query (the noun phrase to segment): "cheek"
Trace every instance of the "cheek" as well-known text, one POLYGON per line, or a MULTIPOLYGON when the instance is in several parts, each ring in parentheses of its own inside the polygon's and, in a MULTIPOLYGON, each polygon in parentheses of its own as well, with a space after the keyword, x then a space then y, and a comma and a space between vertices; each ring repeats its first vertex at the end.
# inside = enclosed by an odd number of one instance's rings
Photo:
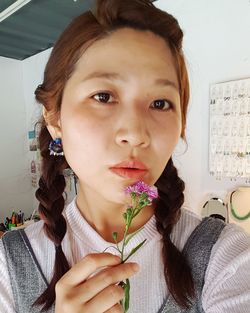
POLYGON ((155 162, 157 174, 160 176, 166 165, 172 155, 175 148, 179 140, 181 132, 181 125, 177 118, 172 117, 165 120, 161 127, 158 127, 152 135, 154 139, 151 143, 153 147, 154 155, 157 162, 155 162))
POLYGON ((82 114, 67 114, 67 115, 62 112, 61 118, 62 134, 62 139, 65 156, 70 166, 74 164, 94 161, 97 156, 100 156, 101 150, 103 151, 104 138, 106 134, 101 126, 101 123, 98 123, 87 116, 82 114))
POLYGON ((161 165, 167 162, 171 156, 179 140, 181 132, 181 126, 179 121, 173 116, 168 116, 167 118, 155 125, 151 129, 151 148, 154 153, 155 157, 161 165))
POLYGON ((180 137, 181 133, 181 120, 179 116, 175 114, 170 114, 166 117, 168 118, 163 118, 157 122, 157 127, 151 128, 153 129, 152 138, 157 142, 159 147, 161 146, 165 151, 168 150, 172 150, 177 143, 180 137))

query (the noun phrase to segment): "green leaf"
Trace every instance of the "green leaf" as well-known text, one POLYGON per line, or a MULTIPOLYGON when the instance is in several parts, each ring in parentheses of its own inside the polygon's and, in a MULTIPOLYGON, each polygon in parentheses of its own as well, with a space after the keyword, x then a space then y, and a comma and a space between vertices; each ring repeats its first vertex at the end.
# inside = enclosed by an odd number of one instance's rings
POLYGON ((137 208, 134 212, 133 218, 139 214, 141 210, 141 208, 137 208))
POLYGON ((131 192, 130 195, 133 201, 134 200, 135 200, 136 197, 136 193, 135 192, 131 192))
POLYGON ((127 213, 125 213, 127 212, 123 213, 123 217, 126 223, 127 220, 127 213))
POLYGON ((132 209, 130 206, 128 209, 127 207, 126 214, 127 212, 127 216, 129 219, 132 215, 132 209))
POLYGON ((123 262, 127 261, 129 257, 133 255, 141 246, 145 243, 147 239, 144 240, 134 248, 132 249, 130 253, 123 261, 123 262))
POLYGON ((138 204, 139 207, 144 207, 150 204, 151 202, 147 199, 142 199, 144 200, 140 200, 138 204))
POLYGON ((128 235, 126 241, 125 240, 125 245, 127 245, 130 240, 139 232, 145 227, 141 227, 141 228, 132 233, 128 235))
POLYGON ((113 232, 112 235, 113 238, 115 242, 117 242, 117 238, 118 234, 117 232, 113 232))
POLYGON ((143 201, 143 200, 147 199, 148 195, 146 192, 144 192, 140 194, 140 196, 139 201, 143 201))

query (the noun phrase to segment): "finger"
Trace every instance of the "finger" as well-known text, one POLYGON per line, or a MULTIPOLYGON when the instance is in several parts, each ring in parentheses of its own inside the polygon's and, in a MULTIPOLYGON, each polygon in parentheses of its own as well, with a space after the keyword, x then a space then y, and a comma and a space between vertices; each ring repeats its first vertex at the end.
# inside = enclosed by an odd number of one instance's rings
POLYGON ((124 263, 119 265, 108 268, 103 270, 94 276, 85 281, 85 283, 78 287, 78 294, 81 295, 81 301, 86 302, 93 298, 97 294, 103 290, 110 285, 116 284, 130 277, 136 273, 139 269, 138 264, 134 263, 124 263))
POLYGON ((117 285, 111 285, 103 290, 94 298, 85 304, 86 311, 89 312, 100 312, 100 305, 101 303, 102 309, 101 307, 101 312, 106 312, 107 310, 111 310, 118 302, 124 298, 125 293, 122 287, 121 287, 117 285))
POLYGON ((97 270, 103 267, 109 266, 113 266, 121 263, 121 261, 120 257, 113 255, 109 253, 102 253, 94 254, 94 253, 88 255, 75 265, 62 277, 58 283, 60 285, 66 285, 75 286, 81 283, 86 279, 88 278, 88 276, 97 270))
POLYGON ((121 305, 118 303, 117 304, 108 310, 103 313, 123 313, 123 309, 121 305))

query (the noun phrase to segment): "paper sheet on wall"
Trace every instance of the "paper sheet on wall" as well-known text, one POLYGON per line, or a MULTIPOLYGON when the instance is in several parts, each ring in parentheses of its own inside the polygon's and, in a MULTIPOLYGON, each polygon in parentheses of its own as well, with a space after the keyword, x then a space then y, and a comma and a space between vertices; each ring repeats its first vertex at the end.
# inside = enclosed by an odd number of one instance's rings
POLYGON ((211 175, 214 175, 217 179, 221 179, 223 177, 228 177, 232 179, 242 178, 246 178, 246 182, 250 182, 250 78, 240 80, 225 82, 211 85, 210 90, 210 125, 209 148, 209 170, 211 175))

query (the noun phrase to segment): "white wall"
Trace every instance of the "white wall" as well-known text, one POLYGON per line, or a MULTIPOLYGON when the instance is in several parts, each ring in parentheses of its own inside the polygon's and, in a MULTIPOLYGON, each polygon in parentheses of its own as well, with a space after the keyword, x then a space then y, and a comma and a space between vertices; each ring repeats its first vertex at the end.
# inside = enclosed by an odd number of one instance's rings
POLYGON ((34 93, 37 86, 42 82, 44 69, 51 49, 47 50, 22 61, 0 57, 0 97, 1 101, 0 108, 0 116, 1 120, 0 127, 0 145, 1 149, 0 158, 0 223, 4 221, 6 216, 10 217, 13 209, 16 211, 22 210, 25 214, 25 218, 29 217, 38 204, 35 195, 36 188, 32 187, 31 182, 30 163, 33 158, 36 159, 36 152, 29 151, 28 132, 34 129, 34 125, 39 119, 41 112, 41 105, 35 102, 34 93))
MULTIPOLYGON (((26 127, 27 131, 30 130, 34 130, 35 125, 38 121, 41 115, 41 105, 37 103, 35 99, 34 92, 37 87, 43 80, 43 75, 44 69, 50 53, 51 49, 50 49, 38 54, 26 59, 21 62, 23 77, 23 93, 25 101, 26 115, 26 127)), ((32 186, 32 194, 31 198, 32 206, 33 210, 38 208, 38 202, 35 196, 35 192, 37 188, 32 186)), ((28 155, 28 162, 30 163, 33 159, 37 161, 36 151, 30 151, 28 155)))
POLYGON ((27 136, 26 123, 25 125, 26 116, 25 103, 23 95, 22 76, 22 71, 21 62, 7 58, 0 57, 0 93, 1 97, 0 108, 0 147, 1 151, 0 156, 0 222, 4 221, 6 216, 10 217, 12 208, 19 211, 20 209, 28 214, 32 210, 31 191, 31 185, 29 175, 29 171, 27 159, 28 153, 27 136))
MULTIPOLYGON (((43 82, 43 75, 45 66, 51 51, 51 48, 41 53, 33 56, 22 61, 23 85, 23 91, 25 100, 26 108, 26 118, 27 116, 26 125, 27 129, 32 130, 36 122, 40 119, 42 106, 35 101, 34 92, 36 88, 39 84, 43 82)), ((75 195, 75 190, 73 186, 73 180, 67 179, 66 182, 67 201, 65 203, 70 202, 75 195)), ((35 196, 35 192, 37 188, 32 187, 32 197, 33 209, 38 209, 38 202, 35 196)), ((36 159, 36 152, 29 152, 29 163, 32 159, 36 159)))
POLYGON ((186 183, 186 204, 195 211, 199 211, 208 198, 212 196, 218 196, 225 200, 228 192, 240 185, 247 185, 244 180, 232 182, 228 179, 224 179, 219 181, 209 175, 208 164, 209 120, 209 88, 210 84, 231 80, 250 77, 250 42, 249 38, 250 30, 250 4, 249 0, 209 0, 191 0, 187 1, 181 0, 170 1, 162 0, 155 1, 157 7, 170 13, 178 19, 180 25, 184 32, 184 50, 187 60, 191 84, 191 95, 189 112, 187 124, 187 131, 188 151, 180 157, 178 152, 184 149, 178 149, 177 165, 183 178, 186 183))
MULTIPOLYGON (((157 0, 154 5, 176 16, 184 32, 184 48, 189 70, 191 85, 191 95, 187 129, 188 151, 182 155, 184 147, 181 143, 176 150, 175 156, 176 164, 186 184, 186 204, 193 210, 198 212, 206 200, 211 196, 219 196, 225 199, 227 192, 239 185, 246 185, 244 181, 232 182, 228 180, 217 181, 209 175, 208 164, 209 88, 210 84, 230 80, 250 77, 250 40, 248 40, 250 31, 250 4, 248 0, 209 0, 191 0, 187 1, 181 0, 170 1, 164 0, 157 0)), ((1 96, 2 103, 8 102, 11 106, 2 113, 3 104, 1 104, 0 114, 6 116, 6 123, 10 124, 8 117, 15 110, 15 123, 12 119, 13 128, 20 128, 10 136, 17 143, 18 155, 23 157, 27 152, 23 142, 27 131, 34 124, 40 111, 39 107, 34 100, 34 89, 42 80, 43 70, 50 51, 46 51, 21 62, 15 61, 5 63, 6 75, 0 74, 0 79, 4 81, 4 86, 10 87, 4 87, 5 96, 1 96), (25 109, 26 111, 26 131, 19 122, 21 117, 25 120, 25 109), (22 72, 23 74, 23 90, 20 83, 22 72), (7 93, 8 88, 12 91, 7 93), (25 99, 25 106, 22 104, 25 99), (17 133, 21 135, 16 137, 17 133)), ((20 187, 16 182, 13 191, 8 191, 5 178, 4 183, 4 194, 5 203, 0 199, 0 217, 4 210, 15 204, 20 207, 22 200, 24 204, 23 207, 28 206, 30 201, 30 189, 23 182, 20 187), (26 193, 21 196, 18 188, 24 189, 26 193), (18 197, 12 195, 18 190, 18 197), (12 204, 13 199, 19 200, 12 204)), ((5 139, 4 159, 1 155, 1 164, 8 164, 9 170, 5 166, 1 166, 1 177, 7 177, 9 171, 23 180, 26 174, 20 175, 20 168, 15 167, 16 171, 10 165, 10 155, 5 149, 10 146, 5 139)), ((25 160, 15 160, 22 163, 22 169, 24 169, 25 160)), ((6 128, 1 125, 1 132, 6 128)), ((2 179, 0 185, 2 191, 2 179)), ((1 81, 0 88, 3 86, 1 81)))

